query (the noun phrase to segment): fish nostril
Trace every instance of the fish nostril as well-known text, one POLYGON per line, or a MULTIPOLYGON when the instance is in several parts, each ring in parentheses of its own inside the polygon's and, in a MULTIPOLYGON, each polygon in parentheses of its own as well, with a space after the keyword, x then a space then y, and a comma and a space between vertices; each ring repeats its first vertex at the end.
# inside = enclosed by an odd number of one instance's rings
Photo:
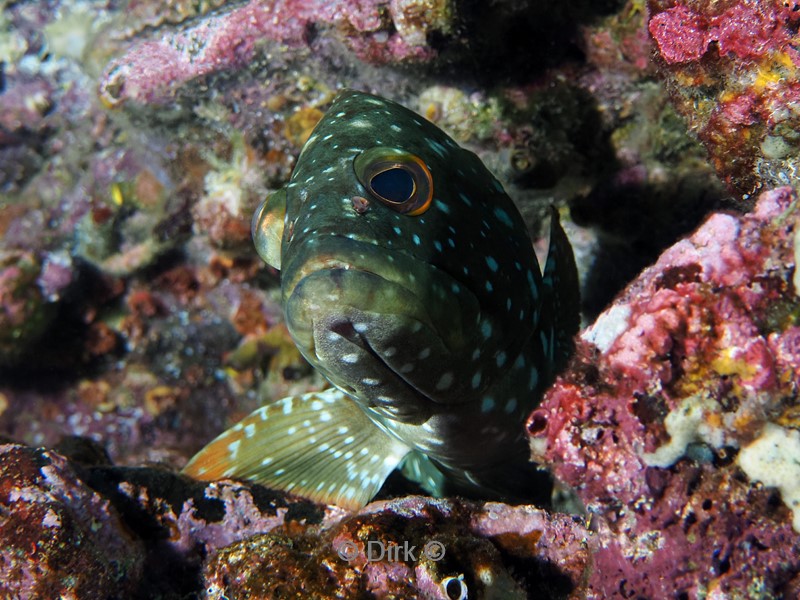
POLYGON ((364 214, 369 208, 369 201, 365 198, 361 196, 352 196, 351 200, 354 211, 358 214, 364 214))

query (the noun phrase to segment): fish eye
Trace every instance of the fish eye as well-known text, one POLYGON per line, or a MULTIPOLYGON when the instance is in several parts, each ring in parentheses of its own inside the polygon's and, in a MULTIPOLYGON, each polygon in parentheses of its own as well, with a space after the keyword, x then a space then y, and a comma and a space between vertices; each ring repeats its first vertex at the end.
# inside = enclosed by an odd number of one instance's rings
POLYGON ((389 202, 396 203, 403 203, 408 201, 414 193, 416 186, 412 175, 405 169, 399 166, 395 166, 383 171, 375 174, 370 181, 371 191, 389 202))
POLYGON ((371 196, 383 204, 399 213, 415 217, 425 212, 430 206, 433 195, 433 183, 431 174, 426 164, 417 156, 397 149, 377 147, 362 152, 355 160, 354 167, 358 179, 371 196))

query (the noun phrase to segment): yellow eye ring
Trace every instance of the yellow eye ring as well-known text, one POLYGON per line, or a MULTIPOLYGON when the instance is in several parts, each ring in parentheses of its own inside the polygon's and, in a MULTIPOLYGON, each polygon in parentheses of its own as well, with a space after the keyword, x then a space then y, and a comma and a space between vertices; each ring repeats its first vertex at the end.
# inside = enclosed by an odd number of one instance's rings
POLYGON ((431 173, 424 161, 412 154, 392 148, 376 147, 365 151, 358 155, 354 162, 354 168, 357 178, 372 197, 398 213, 413 216, 422 215, 429 207, 433 197, 433 182, 431 173))

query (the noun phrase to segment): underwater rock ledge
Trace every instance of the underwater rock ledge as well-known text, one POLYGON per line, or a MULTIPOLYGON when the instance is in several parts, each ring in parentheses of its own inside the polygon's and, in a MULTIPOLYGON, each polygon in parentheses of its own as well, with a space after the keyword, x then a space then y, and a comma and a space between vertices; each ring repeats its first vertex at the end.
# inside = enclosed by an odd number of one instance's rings
POLYGON ((541 593, 551 598, 581 598, 591 554, 589 534, 580 518, 549 514, 533 507, 426 498, 417 496, 374 502, 355 514, 257 486, 229 481, 202 484, 160 468, 138 468, 80 464, 53 451, 10 444, 0 446, 0 508, 0 558, 4 574, 0 595, 12 598, 75 597, 84 600, 115 597, 287 598, 419 597, 445 600, 465 590, 471 598, 527 598, 541 593))
POLYGON ((800 381, 800 337, 796 264, 800 243, 796 192, 786 186, 762 194, 750 215, 713 214, 694 234, 671 247, 634 281, 579 339, 576 357, 528 421, 534 459, 544 463, 583 500, 601 540, 589 581, 588 598, 702 598, 791 598, 800 592, 800 492, 798 392, 800 381))

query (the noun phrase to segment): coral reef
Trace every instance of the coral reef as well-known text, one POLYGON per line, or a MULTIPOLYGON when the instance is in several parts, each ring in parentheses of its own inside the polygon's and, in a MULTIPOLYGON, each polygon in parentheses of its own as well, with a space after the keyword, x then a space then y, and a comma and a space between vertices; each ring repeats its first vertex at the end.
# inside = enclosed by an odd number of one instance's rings
POLYGON ((298 594, 318 598, 415 596, 446 599, 455 597, 524 598, 546 591, 551 598, 580 598, 591 550, 581 521, 531 508, 440 500, 416 497, 373 503, 355 515, 253 486, 225 482, 201 484, 159 469, 114 467, 85 442, 77 441, 65 449, 73 458, 11 444, 0 446, 3 515, 0 526, 5 577, 0 588, 9 597, 68 595, 84 598, 135 595, 177 595, 203 592, 210 598, 239 597, 281 598, 298 594), (516 565, 513 575, 508 564, 516 565))
MULTIPOLYGON (((0 253, 0 365, 11 365, 24 356, 30 346, 44 334, 53 316, 52 304, 47 299, 60 289, 57 276, 46 277, 41 265, 31 253, 13 252, 0 253), (40 277, 44 282, 44 286, 36 286, 40 277)), ((52 266, 48 271, 53 271, 59 267, 52 266)))
POLYGON ((585 531, 579 523, 564 517, 552 517, 543 512, 526 507, 513 508, 504 505, 451 502, 410 496, 404 499, 374 503, 315 535, 289 535, 285 533, 257 536, 226 548, 209 561, 205 573, 210 597, 284 597, 298 595, 319 598, 354 597, 420 597, 445 600, 449 598, 528 598, 547 591, 552 598, 582 598, 582 581, 589 557, 585 531), (509 571, 509 559, 518 563, 516 574, 509 571))
POLYGON ((691 236, 668 249, 583 333, 574 362, 527 422, 534 457, 552 467, 556 477, 574 489, 595 522, 604 547, 596 553, 589 589, 593 597, 663 596, 698 597, 714 593, 737 598, 787 598, 800 573, 796 472, 797 424, 798 354, 797 301, 794 275, 798 226, 797 195, 788 187, 763 193, 751 215, 714 214, 691 236))
POLYGON ((253 60, 257 49, 263 52, 278 52, 280 46, 298 47, 310 42, 317 28, 332 27, 361 59, 379 63, 430 58, 434 52, 428 45, 428 36, 434 32, 447 35, 453 28, 453 7, 448 0, 395 0, 386 8, 381 2, 295 2, 291 1, 263 2, 254 0, 221 15, 211 16, 198 25, 190 25, 166 36, 137 43, 123 56, 112 61, 107 68, 101 84, 101 97, 108 106, 116 106, 125 101, 149 102, 164 102, 176 89, 190 80, 220 71, 240 69, 253 60))
MULTIPOLYGON (((556 597, 788 598, 800 596, 798 453, 798 255, 797 216, 798 4, 791 1, 630 0, 617 2, 402 0, 264 0, 49 1, 0 3, 0 436, 19 443, 0 446, 0 595, 92 598, 262 595, 266 587, 336 598, 339 588, 364 597, 556 597), (271 398, 321 389, 327 384, 303 361, 283 325, 275 271, 258 261, 249 238, 250 215, 266 194, 286 184, 296 156, 337 91, 345 86, 371 91, 414 107, 480 156, 516 200, 534 236, 542 238, 550 205, 558 206, 579 259, 587 325, 573 363, 529 421, 533 451, 573 493, 556 505, 588 519, 523 507, 407 497, 376 502, 355 515, 231 480, 201 485, 175 474, 204 443, 271 398), (369 541, 421 547, 438 539, 446 548, 445 560, 366 560, 369 541), (706 213, 723 206, 754 213, 718 213, 687 238, 706 213), (653 262, 610 307, 614 295, 653 262), (353 547, 358 554, 348 563, 338 551, 353 547)), ((381 497, 409 494, 408 484, 395 481, 381 497)))
POLYGON ((766 1, 723 2, 655 0, 648 3, 650 11, 649 30, 656 43, 660 69, 672 90, 676 105, 706 147, 719 174, 734 193, 752 198, 758 190, 783 185, 797 186, 798 139, 797 134, 800 55, 797 51, 798 4, 792 1, 766 1))
POLYGON ((0 503, 3 512, 0 518, 0 563, 3 567, 3 577, 0 583, 0 593, 7 598, 63 597, 96 598, 112 595, 127 596, 135 590, 143 573, 144 557, 142 544, 125 531, 118 513, 105 499, 83 484, 63 457, 53 452, 38 451, 20 446, 7 444, 0 446, 0 503))

